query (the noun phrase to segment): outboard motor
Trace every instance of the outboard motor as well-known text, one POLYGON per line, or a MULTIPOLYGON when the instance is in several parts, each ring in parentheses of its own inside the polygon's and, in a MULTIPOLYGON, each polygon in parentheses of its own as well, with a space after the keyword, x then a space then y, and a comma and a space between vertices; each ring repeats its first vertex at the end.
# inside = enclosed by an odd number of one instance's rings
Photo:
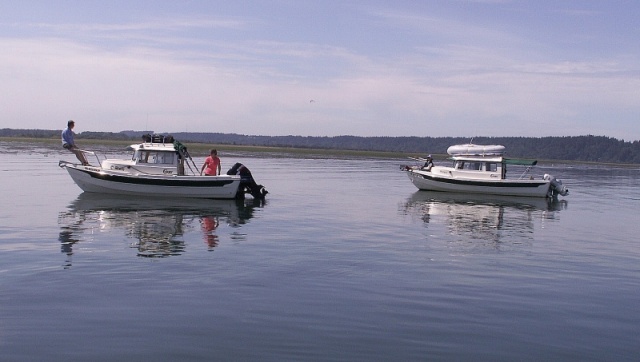
POLYGON ((546 180, 550 180, 551 187, 550 188, 550 196, 555 197, 559 194, 562 196, 564 196, 568 195, 569 191, 567 187, 563 185, 561 180, 557 179, 553 176, 545 173, 544 178, 546 180))
POLYGON ((262 185, 257 184, 251 174, 250 170, 240 163, 236 163, 232 168, 227 171, 227 175, 240 175, 241 179, 240 186, 236 195, 237 198, 243 198, 245 193, 249 193, 256 199, 263 199, 268 192, 262 185))

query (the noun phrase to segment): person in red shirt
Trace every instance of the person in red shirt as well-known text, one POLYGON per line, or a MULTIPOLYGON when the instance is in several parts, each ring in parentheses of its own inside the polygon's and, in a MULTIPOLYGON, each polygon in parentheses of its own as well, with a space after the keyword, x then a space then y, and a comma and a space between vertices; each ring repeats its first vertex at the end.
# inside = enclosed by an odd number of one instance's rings
POLYGON ((214 216, 204 216, 201 219, 202 232, 203 231, 206 244, 211 248, 217 246, 219 241, 218 237, 215 232, 215 231, 219 225, 218 217, 214 216))
POLYGON ((213 176, 220 175, 221 171, 221 163, 219 158, 217 155, 217 150, 211 148, 210 155, 205 160, 200 172, 200 175, 204 174, 208 176, 213 176))

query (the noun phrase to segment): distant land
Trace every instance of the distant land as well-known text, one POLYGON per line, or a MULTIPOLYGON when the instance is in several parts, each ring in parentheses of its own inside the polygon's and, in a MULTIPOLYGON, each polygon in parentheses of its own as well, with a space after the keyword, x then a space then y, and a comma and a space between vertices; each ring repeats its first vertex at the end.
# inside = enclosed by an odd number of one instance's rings
MULTIPOLYGON (((325 137, 311 136, 264 136, 216 133, 177 132, 170 134, 177 140, 183 143, 188 142, 221 145, 250 146, 330 150, 340 150, 374 152, 386 152, 411 155, 423 155, 430 154, 445 155, 448 146, 472 142, 476 144, 499 144, 506 147, 508 157, 544 160, 559 160, 589 162, 630 164, 640 164, 640 141, 627 142, 610 137, 589 135, 581 136, 553 137, 474 137, 473 139, 461 137, 384 137, 338 136, 325 137)), ((139 141, 142 135, 154 131, 88 132, 89 131, 76 134, 76 139, 109 140, 126 140, 139 141)), ((60 139, 60 130, 14 129, 0 129, 0 137, 15 138, 60 139)))

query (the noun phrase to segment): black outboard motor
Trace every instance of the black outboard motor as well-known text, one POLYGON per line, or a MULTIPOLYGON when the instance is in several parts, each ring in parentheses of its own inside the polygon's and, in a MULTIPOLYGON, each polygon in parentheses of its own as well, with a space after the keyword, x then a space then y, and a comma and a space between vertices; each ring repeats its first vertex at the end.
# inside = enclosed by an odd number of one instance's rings
POLYGON ((250 170, 240 163, 236 163, 233 167, 227 171, 227 175, 240 175, 241 179, 240 186, 236 195, 237 198, 243 198, 245 193, 249 193, 256 199, 263 199, 268 192, 262 185, 257 184, 251 174, 250 170))

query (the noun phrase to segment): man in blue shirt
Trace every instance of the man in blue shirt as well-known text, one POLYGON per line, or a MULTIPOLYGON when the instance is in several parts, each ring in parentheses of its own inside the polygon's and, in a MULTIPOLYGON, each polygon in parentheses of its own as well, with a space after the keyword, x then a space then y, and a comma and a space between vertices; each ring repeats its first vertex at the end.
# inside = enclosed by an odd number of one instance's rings
POLYGON ((62 144, 63 148, 67 149, 76 155, 77 159, 85 166, 89 164, 83 152, 75 145, 74 138, 74 134, 73 129, 75 124, 73 120, 69 120, 68 125, 66 130, 62 131, 62 144))

